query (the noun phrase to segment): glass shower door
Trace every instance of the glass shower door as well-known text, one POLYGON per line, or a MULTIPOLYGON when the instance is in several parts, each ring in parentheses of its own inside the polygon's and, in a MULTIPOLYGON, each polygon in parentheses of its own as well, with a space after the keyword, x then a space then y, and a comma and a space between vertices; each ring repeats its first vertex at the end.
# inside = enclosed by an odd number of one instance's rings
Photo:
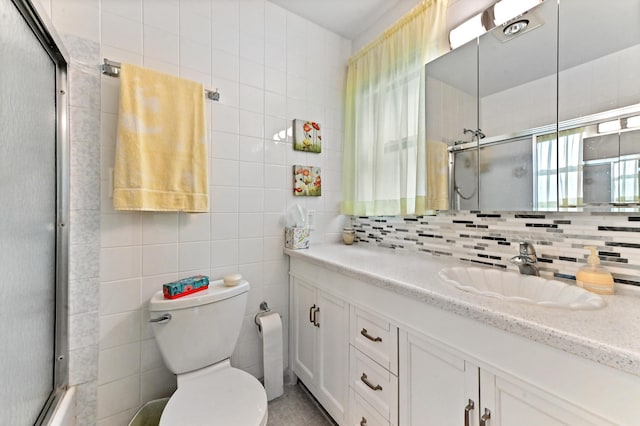
POLYGON ((2 367, 0 371, 0 425, 31 425, 36 422, 54 387, 54 357, 56 270, 56 65, 11 0, 0 0, 0 262, 0 334, 2 367))

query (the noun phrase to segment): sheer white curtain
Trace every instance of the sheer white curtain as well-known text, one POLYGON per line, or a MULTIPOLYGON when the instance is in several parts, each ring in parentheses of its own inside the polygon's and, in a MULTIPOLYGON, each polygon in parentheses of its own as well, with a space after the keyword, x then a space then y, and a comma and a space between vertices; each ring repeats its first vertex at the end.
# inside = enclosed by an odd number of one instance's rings
POLYGON ((627 160, 620 160, 618 164, 613 166, 614 172, 613 186, 614 202, 636 202, 640 201, 640 196, 639 161, 636 159, 631 159, 627 160))
POLYGON ((420 4, 388 30, 378 39, 351 58, 348 69, 345 116, 345 131, 343 159, 343 213, 355 215, 382 215, 421 214, 428 208, 426 200, 426 145, 424 123, 424 65, 430 59, 445 50, 444 22, 447 0, 429 0, 420 4))
POLYGON ((555 133, 539 136, 536 140, 537 184, 537 208, 542 209, 554 209, 558 207, 570 207, 583 205, 583 160, 582 127, 558 133, 557 139, 555 133))

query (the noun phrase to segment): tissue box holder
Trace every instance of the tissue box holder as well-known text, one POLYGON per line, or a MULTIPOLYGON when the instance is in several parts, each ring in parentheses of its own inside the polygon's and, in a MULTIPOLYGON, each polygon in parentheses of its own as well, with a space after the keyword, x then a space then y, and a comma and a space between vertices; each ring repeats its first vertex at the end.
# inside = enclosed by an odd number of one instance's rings
POLYGON ((285 247, 291 249, 304 249, 309 248, 309 239, 310 231, 308 227, 285 227, 285 247))
POLYGON ((199 291, 206 290, 209 284, 209 277, 202 275, 197 275, 172 282, 163 284, 163 294, 166 299, 173 299, 185 296, 199 291))

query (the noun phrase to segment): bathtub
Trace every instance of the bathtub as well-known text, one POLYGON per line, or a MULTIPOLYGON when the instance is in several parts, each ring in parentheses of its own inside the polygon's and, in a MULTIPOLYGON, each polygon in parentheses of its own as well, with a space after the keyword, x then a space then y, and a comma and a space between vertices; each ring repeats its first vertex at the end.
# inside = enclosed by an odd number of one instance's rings
POLYGON ((52 417, 47 426, 76 426, 76 402, 75 400, 76 396, 75 394, 76 388, 71 386, 66 392, 56 407, 52 417))

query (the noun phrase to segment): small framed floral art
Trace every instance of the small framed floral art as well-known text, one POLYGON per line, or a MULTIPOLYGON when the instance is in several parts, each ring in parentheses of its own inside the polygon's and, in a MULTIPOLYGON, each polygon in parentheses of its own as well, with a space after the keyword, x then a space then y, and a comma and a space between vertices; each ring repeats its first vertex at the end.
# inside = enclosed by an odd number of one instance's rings
POLYGON ((295 165, 293 167, 294 183, 293 192, 294 196, 321 196, 322 188, 321 169, 318 167, 295 165))
POLYGON ((320 128, 320 124, 316 122, 307 120, 295 119, 294 122, 294 150, 303 151, 316 153, 320 153, 322 146, 322 140, 320 128))

